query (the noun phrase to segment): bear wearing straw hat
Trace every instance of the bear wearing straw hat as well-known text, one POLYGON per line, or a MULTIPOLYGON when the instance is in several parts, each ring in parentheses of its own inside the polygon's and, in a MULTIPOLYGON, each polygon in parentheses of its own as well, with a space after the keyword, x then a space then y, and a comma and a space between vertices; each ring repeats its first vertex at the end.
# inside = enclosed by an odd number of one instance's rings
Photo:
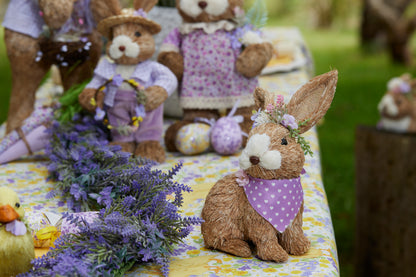
POLYGON ((156 62, 149 60, 155 50, 155 44, 152 36, 160 31, 161 26, 147 18, 147 13, 158 1, 138 0, 134 1, 134 9, 121 9, 120 4, 117 0, 102 1, 102 5, 107 5, 109 9, 115 11, 113 15, 99 22, 97 27, 100 33, 104 35, 109 40, 106 48, 107 56, 101 60, 94 72, 94 77, 79 96, 79 102, 84 109, 95 113, 96 120, 102 120, 111 130, 112 144, 120 145, 123 151, 159 162, 165 161, 165 152, 159 141, 163 132, 163 103, 167 98, 177 87, 177 80, 173 73, 166 67, 156 62))

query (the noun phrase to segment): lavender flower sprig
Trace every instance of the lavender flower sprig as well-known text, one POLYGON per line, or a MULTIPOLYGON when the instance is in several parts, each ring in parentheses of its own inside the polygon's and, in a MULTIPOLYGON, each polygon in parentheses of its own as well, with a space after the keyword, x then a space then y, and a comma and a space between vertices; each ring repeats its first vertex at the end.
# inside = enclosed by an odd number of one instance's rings
POLYGON ((174 167, 168 173, 152 169, 154 163, 147 160, 131 158, 129 154, 119 151, 120 147, 108 146, 108 134, 105 127, 97 124, 92 117, 76 115, 72 122, 54 123, 49 131, 52 137, 51 142, 46 151, 51 161, 49 166, 50 178, 56 181, 55 188, 48 194, 49 198, 60 195, 66 200, 69 208, 76 211, 100 210, 98 218, 91 224, 80 219, 67 217, 77 225, 80 231, 78 234, 70 234, 60 237, 55 243, 55 247, 44 257, 34 261, 34 269, 25 276, 120 276, 137 263, 153 262, 161 265, 164 275, 168 274, 169 257, 178 252, 174 248, 192 231, 192 225, 201 223, 200 218, 183 218, 178 212, 183 202, 183 193, 192 191, 189 187, 173 180, 180 168, 180 164, 174 167))

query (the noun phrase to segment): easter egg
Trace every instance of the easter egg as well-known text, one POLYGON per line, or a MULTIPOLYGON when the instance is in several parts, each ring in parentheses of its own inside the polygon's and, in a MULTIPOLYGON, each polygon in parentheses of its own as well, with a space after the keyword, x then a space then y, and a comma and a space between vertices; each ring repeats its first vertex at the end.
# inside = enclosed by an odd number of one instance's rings
POLYGON ((223 117, 218 120, 212 128, 211 133, 211 142, 212 146, 217 153, 224 155, 229 155, 237 152, 240 148, 242 144, 242 133, 241 129, 239 125, 233 118, 229 117, 223 117))
POLYGON ((175 142, 176 147, 182 154, 189 155, 194 155, 202 153, 208 150, 210 146, 210 135, 209 137, 211 126, 201 123, 193 123, 184 126, 178 131, 175 142))

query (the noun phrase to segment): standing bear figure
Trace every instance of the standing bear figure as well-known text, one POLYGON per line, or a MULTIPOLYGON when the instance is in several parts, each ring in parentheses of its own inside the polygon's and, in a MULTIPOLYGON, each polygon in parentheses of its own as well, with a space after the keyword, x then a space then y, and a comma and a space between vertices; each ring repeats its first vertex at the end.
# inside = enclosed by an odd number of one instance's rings
POLYGON ((257 77, 272 57, 273 49, 271 44, 263 40, 258 32, 247 24, 242 26, 238 24, 244 16, 243 0, 176 0, 176 6, 183 19, 183 24, 168 35, 160 49, 158 61, 172 70, 180 82, 180 103, 184 113, 182 120, 171 125, 168 129, 165 136, 165 143, 168 150, 173 152, 177 151, 175 144, 178 131, 184 126, 193 122, 197 118, 218 119, 221 111, 231 110, 235 104, 240 99, 239 106, 235 114, 244 116, 244 120, 240 125, 243 132, 249 133, 252 122, 250 118, 254 103, 252 95, 254 90, 258 85, 257 77))
POLYGON ((161 26, 147 18, 147 12, 156 4, 158 0, 134 0, 134 9, 121 9, 120 4, 117 0, 102 1, 102 5, 107 5, 115 14, 97 23, 99 32, 109 39, 107 46, 107 56, 101 60, 94 72, 94 77, 79 96, 79 101, 82 107, 89 111, 95 111, 97 120, 103 119, 108 121, 108 126, 111 130, 113 144, 121 145, 123 151, 160 162, 165 161, 165 152, 159 141, 163 133, 163 103, 167 98, 177 87, 177 80, 173 73, 166 67, 156 62, 149 60, 155 50, 155 44, 152 36, 160 31, 161 26))
POLYGON ((93 71, 100 57, 102 45, 101 37, 96 30, 96 21, 106 16, 109 11, 101 5, 101 0, 11 0, 3 20, 5 45, 10 63, 12 76, 12 87, 7 122, 6 134, 16 129, 19 133, 24 120, 30 116, 34 110, 35 94, 39 85, 53 64, 58 65, 63 85, 65 90, 92 77, 93 71))
POLYGON ((393 78, 387 83, 387 91, 379 103, 378 106, 379 113, 381 118, 377 126, 380 129, 400 133, 416 133, 416 79, 412 79, 410 74, 403 74, 402 76, 393 78))
POLYGON ((303 190, 301 183, 301 176, 305 160, 304 152, 309 153, 310 149, 300 135, 310 129, 323 117, 330 106, 334 95, 338 76, 336 70, 316 77, 299 89, 292 97, 289 103, 285 106, 282 96, 277 97, 273 94, 259 88, 255 92, 256 109, 260 109, 254 120, 254 127, 250 132, 247 144, 239 159, 241 170, 237 173, 226 176, 217 182, 208 193, 202 212, 202 217, 204 221, 201 226, 201 230, 206 247, 216 249, 242 257, 250 257, 252 253, 249 243, 254 244, 258 257, 263 260, 278 262, 285 262, 288 258, 288 254, 301 255, 308 251, 310 244, 302 229, 302 217, 304 206, 303 190))

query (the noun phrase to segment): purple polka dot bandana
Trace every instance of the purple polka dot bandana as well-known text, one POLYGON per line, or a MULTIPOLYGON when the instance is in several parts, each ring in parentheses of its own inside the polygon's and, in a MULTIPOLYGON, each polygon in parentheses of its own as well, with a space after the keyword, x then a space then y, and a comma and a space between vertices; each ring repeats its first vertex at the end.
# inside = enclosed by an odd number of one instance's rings
POLYGON ((249 175, 249 182, 244 187, 245 192, 251 206, 264 218, 269 222, 280 232, 284 232, 288 226, 292 223, 300 209, 303 199, 303 189, 300 181, 301 177, 292 179, 274 180, 267 180, 254 178, 249 175))

